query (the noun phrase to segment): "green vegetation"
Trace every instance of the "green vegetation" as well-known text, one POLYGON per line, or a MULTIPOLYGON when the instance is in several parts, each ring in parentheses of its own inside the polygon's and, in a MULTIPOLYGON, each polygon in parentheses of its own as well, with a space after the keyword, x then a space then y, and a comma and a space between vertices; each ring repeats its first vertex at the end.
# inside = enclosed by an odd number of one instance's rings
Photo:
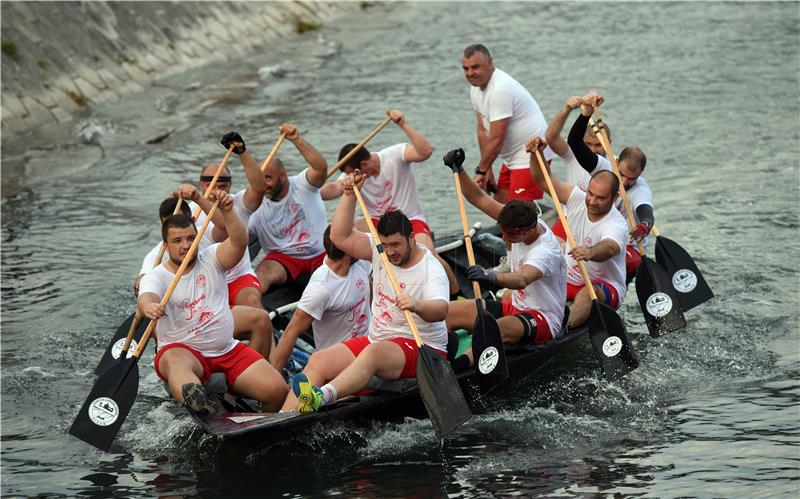
POLYGON ((119 61, 122 65, 122 63, 132 64, 136 64, 137 60, 135 58, 131 57, 124 53, 119 54, 119 61))
POLYGON ((309 31, 313 31, 317 30, 322 26, 318 23, 309 22, 298 18, 295 23, 296 32, 301 34, 309 31))
POLYGON ((47 62, 42 59, 38 59, 36 62, 37 66, 38 66, 43 69, 47 69, 48 65, 47 62))
POLYGON ((11 40, 7 40, 3 39, 0 43, 0 50, 5 54, 14 60, 18 62, 19 60, 19 52, 18 47, 15 41, 11 40))
POLYGON ((369 1, 363 1, 359 3, 362 10, 367 10, 367 9, 375 6, 375 2, 369 1))

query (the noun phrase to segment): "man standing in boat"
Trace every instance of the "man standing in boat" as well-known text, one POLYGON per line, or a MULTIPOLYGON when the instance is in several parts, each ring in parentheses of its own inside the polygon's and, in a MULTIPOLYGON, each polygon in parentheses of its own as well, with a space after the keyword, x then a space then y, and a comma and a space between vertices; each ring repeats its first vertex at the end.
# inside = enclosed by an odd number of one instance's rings
MULTIPOLYGON (((343 191, 342 183, 345 177, 358 169, 366 178, 361 191, 370 216, 375 224, 382 215, 389 211, 400 210, 411 220, 415 241, 426 246, 440 262, 448 275, 450 294, 456 294, 459 290, 458 283, 452 269, 436 252, 432 235, 420 202, 412 163, 420 163, 426 161, 434 151, 424 136, 408 124, 401 110, 393 109, 387 113, 393 122, 401 128, 409 139, 409 143, 396 144, 371 154, 364 146, 343 165, 343 173, 337 182, 329 183, 321 188, 322 199, 326 201, 340 197, 343 191)), ((338 159, 342 160, 357 144, 350 143, 341 148, 338 159)), ((366 225, 363 219, 358 219, 356 225, 360 230, 366 230, 366 225)))
POLYGON ((224 242, 211 245, 194 257, 187 267, 168 303, 163 307, 160 302, 197 235, 197 230, 192 220, 183 214, 171 215, 162 223, 162 236, 169 259, 145 275, 141 282, 138 306, 141 313, 150 320, 157 320, 158 348, 154 364, 157 375, 168 383, 170 392, 174 398, 201 417, 216 412, 217 408, 208 398, 202 385, 213 372, 224 372, 229 386, 235 391, 260 401, 264 412, 275 411, 280 405, 288 389, 280 374, 256 351, 233 338, 233 317, 228 301, 226 271, 232 268, 241 260, 248 243, 247 231, 233 208, 233 200, 225 191, 216 190, 210 196, 210 200, 219 200, 219 209, 229 236, 224 242))
MULTIPOLYGON (((463 169, 464 152, 460 149, 448 152, 443 161, 454 173, 458 173, 463 194, 470 203, 498 222, 505 242, 511 245, 509 261, 511 272, 497 272, 475 265, 468 269, 467 278, 484 284, 503 287, 512 290, 512 300, 494 301, 485 301, 485 307, 497 321, 503 342, 507 344, 540 344, 555 338, 561 328, 564 315, 567 277, 566 261, 559 244, 546 224, 538 219, 537 208, 531 203, 513 200, 504 205, 492 199, 470 179, 463 169)), ((450 301, 446 323, 449 330, 471 329, 475 323, 477 311, 473 300, 450 301)), ((457 362, 472 364, 471 353, 468 359, 457 358, 453 366, 458 370, 464 370, 468 365, 458 366, 457 362)))
MULTIPOLYGON (((473 108, 476 114, 478 143, 481 157, 475 172, 475 183, 484 189, 496 186, 495 200, 502 203, 515 199, 529 201, 542 198, 542 191, 531 179, 528 173, 528 156, 525 150, 526 141, 531 137, 544 135, 547 123, 538 104, 525 87, 503 71, 495 67, 488 49, 482 43, 465 47, 461 62, 465 77, 471 86, 470 95, 473 108), (503 162, 497 182, 492 171, 493 164, 498 155, 503 162)), ((550 151, 545 158, 550 159, 550 151)))
MULTIPOLYGON (((249 229, 255 233, 266 256, 255 269, 261 285, 261 291, 264 295, 271 287, 294 281, 302 274, 310 274, 320 266, 325 254, 322 242, 322 234, 326 225, 325 209, 320 194, 320 188, 325 183, 327 163, 321 154, 303 138, 295 125, 283 123, 278 130, 286 135, 286 139, 293 143, 309 166, 296 175, 289 177, 281 160, 276 157, 270 162, 260 179, 249 179, 250 184, 242 196, 262 200, 250 219, 249 229)), ((246 168, 258 168, 257 163, 247 151, 244 141, 239 134, 233 132, 224 136, 221 142, 227 147, 234 143, 236 152, 246 168)))
POLYGON ((395 295, 383 263, 371 235, 354 228, 354 212, 356 201, 352 188, 353 182, 361 181, 360 176, 351 175, 343 182, 344 194, 334 214, 331 226, 331 240, 353 258, 371 261, 373 266, 373 290, 372 317, 367 336, 352 339, 313 354, 304 372, 295 377, 292 390, 283 406, 283 410, 297 410, 302 413, 311 412, 336 400, 364 389, 373 376, 391 380, 415 376, 419 350, 403 313, 403 309, 409 309, 424 342, 446 358, 448 336, 445 323, 448 307, 448 286, 447 277, 440 263, 424 245, 415 242, 410 220, 401 211, 389 211, 380 217, 377 228, 381 244, 397 278, 401 292, 395 295))
MULTIPOLYGON (((614 309, 618 309, 626 294, 624 249, 627 239, 627 224, 618 210, 614 209, 613 204, 618 196, 619 181, 615 173, 605 170, 599 170, 593 174, 585 192, 573 184, 562 182, 550 174, 557 198, 552 201, 564 204, 564 213, 578 246, 572 248, 567 242, 566 251, 568 273, 567 300, 573 301, 570 310, 570 327, 576 327, 583 324, 589 317, 592 302, 581 275, 577 261, 584 261, 591 281, 599 299, 614 309)), ((530 173, 540 187, 547 191, 545 180, 533 151, 545 149, 545 141, 538 136, 529 141, 527 148, 531 152, 530 173)))
POLYGON ((278 371, 282 370, 290 357, 297 337, 313 325, 314 342, 317 351, 353 338, 366 335, 371 320, 369 278, 372 268, 370 262, 353 258, 334 245, 330 238, 330 225, 323 234, 323 241, 327 257, 321 266, 314 271, 290 320, 279 341, 273 357, 273 365, 278 371))

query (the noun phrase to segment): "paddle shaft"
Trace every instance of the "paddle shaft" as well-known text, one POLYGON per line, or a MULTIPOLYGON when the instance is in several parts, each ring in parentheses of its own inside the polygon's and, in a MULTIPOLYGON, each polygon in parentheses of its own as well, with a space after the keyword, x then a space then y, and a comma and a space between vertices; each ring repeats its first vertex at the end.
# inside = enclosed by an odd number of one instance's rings
MULTIPOLYGON (((391 118, 387 118, 360 142, 346 155, 327 171, 327 177, 331 176, 335 173, 367 143, 381 130, 392 121, 391 118)), ((363 215, 368 218, 366 210, 363 215)))
MULTIPOLYGON (((535 150, 535 154, 541 170, 542 170, 547 186, 560 220, 568 239, 571 248, 577 247, 574 237, 561 207, 561 204, 555 190, 539 150, 535 150)), ((582 260, 576 260, 578 264, 587 289, 592 300, 596 301, 597 297, 584 263, 582 260)))
MULTIPOLYGON (((375 246, 385 267, 396 298, 399 295, 400 289, 395 276, 392 265, 388 258, 385 254, 376 229, 370 217, 367 208, 358 188, 354 183, 353 188, 354 192, 371 234, 375 242, 375 246)), ((423 347, 423 342, 410 311, 406 309, 402 309, 405 317, 419 348, 423 347)))
MULTIPOLYGON (((208 226, 219 205, 219 200, 216 200, 209 211, 208 215, 177 271, 168 288, 161 300, 160 305, 165 306, 171 297, 189 263, 193 258, 206 229, 208 226)), ((151 320, 141 339, 137 348, 133 354, 133 357, 139 358, 142 353, 158 320, 151 320)))
POLYGON ((262 173, 265 171, 269 163, 273 160, 284 141, 286 137, 286 133, 282 133, 274 146, 268 155, 264 160, 260 166, 262 173))
MULTIPOLYGON (((222 170, 223 170, 228 160, 233 152, 234 146, 235 145, 231 144, 224 157, 222 161, 217 168, 217 169, 205 192, 203 193, 203 197, 206 199, 215 186, 222 170)), ((202 208, 198 205, 193 214, 194 219, 197 219, 202 208)), ((210 219, 211 215, 209 214, 208 218, 210 219)))
MULTIPOLYGON (((631 229, 635 228, 636 224, 633 212, 628 199, 623 179, 620 173, 617 161, 610 146, 607 135, 605 130, 598 127, 590 117, 589 123, 602 145, 606 153, 608 159, 612 166, 614 172, 619 180, 619 187, 626 213, 631 229)), ((646 256, 644 246, 640 240, 637 243, 639 252, 642 257, 646 256)), ((596 110, 599 121, 599 110, 596 110)))
MULTIPOLYGON (((471 239, 471 235, 468 226, 467 216, 465 210, 459 174, 458 173, 454 173, 455 182, 460 215, 463 230, 468 262, 469 266, 475 265, 475 257, 471 239)), ((481 291, 479 283, 476 281, 472 281, 473 292, 476 300, 481 298, 481 291)))

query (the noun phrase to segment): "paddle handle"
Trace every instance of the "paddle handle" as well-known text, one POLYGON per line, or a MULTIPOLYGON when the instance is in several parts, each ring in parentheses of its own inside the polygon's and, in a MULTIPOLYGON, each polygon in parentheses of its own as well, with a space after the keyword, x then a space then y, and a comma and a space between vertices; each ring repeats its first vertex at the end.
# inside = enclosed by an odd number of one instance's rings
MULTIPOLYGON (((463 198, 459 173, 454 172, 455 183, 457 194, 458 203, 460 216, 466 249, 469 267, 475 265, 475 257, 469 228, 463 198)), ((481 298, 481 291, 479 283, 476 281, 472 281, 473 292, 476 300, 481 298)))
POLYGON ((273 160, 284 141, 286 137, 286 133, 282 133, 277 141, 268 155, 264 160, 260 166, 262 173, 265 171, 269 163, 273 160))
MULTIPOLYGON (((346 155, 327 171, 327 179, 335 173, 368 142, 390 122, 393 121, 388 116, 384 121, 371 132, 360 142, 346 155)), ((368 217, 367 212, 364 212, 366 218, 368 217)))
MULTIPOLYGON (((534 153, 547 185, 550 195, 554 202, 554 205, 564 230, 566 234, 571 248, 575 248, 577 246, 572 232, 562 210, 560 202, 539 150, 537 148, 534 153)), ((576 260, 579 266, 581 274, 583 278, 592 300, 597 300, 597 297, 585 266, 584 262, 580 260, 576 260)))
MULTIPOLYGON (((143 317, 137 306, 130 328, 128 332, 120 354, 121 359, 124 360, 126 356, 136 330, 141 321, 143 317)), ((163 243, 162 248, 163 250, 163 243)))
POLYGON ((651 231, 656 238, 660 237, 660 233, 654 225, 651 229, 651 231))
MULTIPOLYGON (((400 289, 395 276, 392 265, 385 254, 376 229, 370 217, 367 208, 358 188, 354 183, 353 189, 358 201, 359 205, 367 224, 371 235, 375 242, 375 247, 378 252, 386 270, 396 298, 399 295, 400 289)), ((422 348, 423 342, 409 310, 403 308, 403 313, 411 330, 418 347, 422 348)))
MULTIPOLYGON (((193 258, 207 228, 219 205, 219 199, 212 206, 207 217, 177 271, 160 303, 163 307, 167 304, 179 282, 185 270, 189 263, 193 258)), ((136 351, 132 355, 138 359, 141 355, 158 320, 151 320, 141 339, 136 351)))
MULTIPOLYGON (((154 261, 153 268, 157 267, 161 262, 166 248, 162 240, 160 244, 160 248, 155 260, 154 261)), ((182 205, 183 199, 179 197, 175 208, 172 214, 174 215, 179 213, 182 205)), ((133 338, 130 332, 129 334, 129 338, 133 338)))
MULTIPOLYGON (((601 143, 612 166, 612 168, 619 180, 619 187, 627 218, 631 229, 635 228, 636 224, 632 209, 628 199, 623 179, 620 173, 616 157, 614 155, 605 129, 600 129, 590 117, 589 123, 592 129, 601 143)), ((644 247, 641 241, 637 241, 637 245, 641 256, 645 257, 645 252, 644 247)), ((600 115, 599 110, 594 111, 600 121, 600 115)))

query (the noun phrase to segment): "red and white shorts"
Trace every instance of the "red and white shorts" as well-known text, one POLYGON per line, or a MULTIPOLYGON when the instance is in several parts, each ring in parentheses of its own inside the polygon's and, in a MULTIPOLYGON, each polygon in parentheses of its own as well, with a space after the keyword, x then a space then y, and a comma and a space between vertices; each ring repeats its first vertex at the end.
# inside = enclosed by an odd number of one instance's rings
MULTIPOLYGON (((426 234, 432 238, 432 233, 428 225, 425 221, 414 219, 410 220, 412 226, 412 230, 414 234, 426 234)), ((379 219, 377 218, 371 218, 374 226, 377 227, 379 219)))
MULTIPOLYGON (((396 337, 388 340, 380 340, 396 343, 402 348, 405 358, 405 363, 402 371, 398 379, 411 378, 416 375, 416 367, 419 350, 415 341, 411 339, 400 337, 396 337)), ((343 343, 356 357, 371 343, 368 336, 361 336, 347 340, 343 343)), ((433 350, 447 360, 447 353, 436 349, 433 350)))
POLYGON ((513 304, 511 300, 503 300, 499 302, 490 300, 486 302, 486 310, 496 319, 501 317, 514 316, 518 316, 523 321, 526 332, 518 343, 526 343, 526 335, 527 337, 527 343, 532 345, 544 343, 551 340, 552 336, 549 325, 541 312, 533 309, 523 310, 517 309, 513 304), (531 323, 525 323, 526 320, 535 322, 535 330, 534 334, 529 334, 531 323))
POLYGON ((519 199, 523 201, 531 201, 535 199, 542 199, 543 193, 539 186, 534 182, 529 168, 516 169, 511 170, 503 163, 497 181, 497 189, 508 189, 508 200, 519 199))
POLYGON ((252 287, 260 291, 261 285, 259 279, 254 275, 249 273, 241 276, 227 284, 229 297, 229 305, 232 309, 236 304, 236 299, 239 293, 245 288, 252 287))
POLYGON ((310 258, 303 259, 291 256, 275 251, 271 251, 265 256, 263 260, 271 260, 276 261, 282 265, 286 270, 289 278, 287 282, 292 282, 302 273, 313 273, 323 262, 325 255, 324 251, 318 255, 310 258))
POLYGON ((229 389, 235 382, 241 374, 253 364, 263 358, 260 354, 244 343, 238 342, 236 346, 229 352, 221 356, 215 357, 206 357, 196 350, 180 343, 173 343, 160 348, 157 353, 154 362, 155 371, 161 380, 167 382, 167 380, 161 373, 159 369, 159 362, 164 353, 173 348, 181 348, 187 350, 195 356, 202 366, 204 373, 200 379, 201 383, 206 383, 213 372, 224 372, 229 389))
MULTIPOLYGON (((598 296, 598 299, 616 310, 619 306, 619 301, 618 294, 615 287, 606 281, 597 279, 590 281, 595 285, 600 287, 603 291, 603 296, 598 296)), ((577 284, 567 283, 567 300, 574 301, 576 296, 585 286, 585 284, 577 284)))

